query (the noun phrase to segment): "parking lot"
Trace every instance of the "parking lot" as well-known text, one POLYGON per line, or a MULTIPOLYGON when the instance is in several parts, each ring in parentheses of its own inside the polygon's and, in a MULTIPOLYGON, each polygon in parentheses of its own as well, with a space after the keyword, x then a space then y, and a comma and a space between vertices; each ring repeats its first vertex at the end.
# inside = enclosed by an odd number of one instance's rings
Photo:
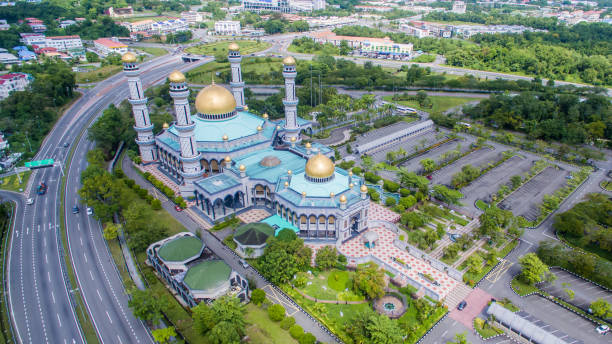
POLYGON ((446 152, 457 149, 458 144, 460 144, 460 152, 465 152, 469 150, 471 144, 475 142, 475 138, 469 137, 467 138, 463 138, 446 143, 439 146, 419 156, 413 158, 407 161, 399 166, 404 167, 411 171, 417 172, 421 170, 422 168, 419 162, 425 159, 430 158, 437 162, 441 161, 441 156, 446 152))
POLYGON ((609 291, 590 282, 575 276, 561 269, 555 268, 550 269, 557 277, 556 281, 552 283, 542 283, 539 287, 554 296, 562 298, 571 303, 585 310, 587 310, 592 302, 600 298, 612 303, 612 295, 609 291), (572 290, 575 294, 574 299, 569 301, 567 292, 565 290, 566 288, 572 290))
POLYGON ((503 184, 510 185, 510 178, 515 175, 519 175, 523 176, 531 167, 534 161, 520 156, 516 155, 482 176, 472 183, 461 190, 465 197, 462 201, 465 207, 473 211, 477 209, 474 205, 475 201, 479 199, 489 203, 491 195, 496 193, 503 184))
POLYGON ((432 184, 439 184, 450 185, 452 177, 455 173, 460 172, 463 166, 467 165, 471 165, 478 168, 483 168, 487 166, 487 164, 496 162, 502 158, 502 150, 483 147, 463 157, 451 164, 433 173, 432 184))
POLYGON ((391 151, 398 151, 401 147, 405 150, 408 155, 415 153, 415 147, 418 147, 417 150, 422 148, 423 146, 427 147, 432 145, 446 138, 446 136, 438 138, 435 136, 442 136, 441 134, 434 131, 430 131, 417 136, 411 137, 405 141, 386 147, 386 148, 371 155, 375 162, 381 162, 386 161, 386 154, 391 151))
POLYGON ((518 189, 499 204, 500 208, 512 211, 515 216, 521 216, 530 221, 536 220, 540 213, 539 206, 545 194, 553 194, 554 191, 566 185, 566 177, 570 175, 569 171, 561 169, 555 166, 549 166, 536 176, 518 189))

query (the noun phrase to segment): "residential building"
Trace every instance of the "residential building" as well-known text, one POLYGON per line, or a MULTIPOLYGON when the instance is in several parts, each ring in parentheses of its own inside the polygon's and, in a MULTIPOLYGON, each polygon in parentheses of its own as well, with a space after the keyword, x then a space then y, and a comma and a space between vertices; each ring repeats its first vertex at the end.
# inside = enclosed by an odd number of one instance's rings
POLYGON ((312 0, 313 4, 313 10, 324 10, 326 7, 326 1, 324 0, 312 0))
POLYGON ((9 53, 0 53, 0 63, 5 65, 10 64, 15 64, 20 62, 20 61, 17 56, 14 55, 9 53))
POLYGON ((77 49, 83 49, 83 45, 80 36, 76 35, 71 35, 69 36, 56 36, 46 37, 46 43, 45 47, 53 47, 60 51, 69 51, 77 49))
POLYGON ((0 99, 4 99, 8 97, 12 91, 24 91, 29 84, 32 80, 32 78, 29 74, 23 73, 7 73, 9 74, 0 75, 0 99))
POLYGON ((46 45, 46 38, 44 34, 34 33, 20 33, 21 38, 20 41, 24 44, 28 46, 32 46, 45 47, 46 45))
POLYGON ((4 137, 4 135, 1 131, 0 134, 0 150, 4 150, 8 148, 10 146, 8 142, 4 137))
POLYGON ((64 28, 68 27, 72 25, 76 25, 78 23, 74 20, 65 20, 61 21, 59 26, 62 28, 64 28))
POLYGON ((123 22, 119 25, 121 25, 125 27, 131 32, 135 32, 142 31, 147 32, 151 31, 152 25, 155 22, 152 20, 140 20, 142 21, 130 22, 123 22))
POLYGON ((185 20, 189 25, 192 25, 203 21, 203 17, 201 13, 200 12, 192 11, 181 12, 181 19, 185 20))
POLYGON ((269 11, 285 13, 291 13, 291 8, 289 4, 289 0, 242 0, 242 6, 244 10, 258 13, 264 11, 269 11))
POLYGON ((411 54, 413 49, 413 44, 405 44, 395 43, 388 37, 380 38, 345 36, 340 36, 331 31, 325 31, 321 32, 313 32, 309 36, 319 43, 330 43, 339 47, 342 41, 346 41, 349 47, 359 51, 364 54, 391 55, 396 55, 407 56, 411 54))
POLYGON ((168 19, 170 20, 155 22, 151 24, 151 32, 154 34, 158 34, 162 35, 184 31, 188 31, 189 27, 188 23, 183 19, 168 19))
POLYGON ((411 26, 407 24, 402 24, 400 27, 401 31, 402 31, 407 34, 415 37, 420 38, 428 37, 430 34, 429 30, 415 27, 411 26))
POLYGON ((133 7, 129 6, 124 8, 119 8, 109 7, 109 8, 105 10, 105 15, 106 14, 112 18, 123 18, 128 17, 133 15, 133 7))
POLYGON ((10 29, 10 25, 8 24, 6 20, 2 19, 0 21, 0 31, 5 31, 10 29))
POLYGON ((128 51, 128 47, 126 44, 122 43, 115 39, 111 38, 101 38, 94 41, 94 48, 99 51, 101 55, 106 56, 110 54, 115 53, 122 55, 128 51))
POLYGON ((241 28, 240 21, 219 21, 215 22, 214 27, 216 34, 221 35, 240 35, 241 33, 241 28))
POLYGON ((451 12, 459 14, 464 14, 466 11, 466 5, 464 1, 454 1, 453 3, 451 12))

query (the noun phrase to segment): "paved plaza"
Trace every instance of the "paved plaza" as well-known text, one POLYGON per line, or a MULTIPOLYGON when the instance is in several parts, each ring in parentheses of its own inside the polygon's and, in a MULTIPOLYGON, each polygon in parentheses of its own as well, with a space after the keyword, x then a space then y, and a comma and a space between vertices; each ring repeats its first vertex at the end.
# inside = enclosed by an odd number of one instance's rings
POLYGON ((453 319, 458 321, 468 328, 473 330, 473 320, 483 312, 487 306, 487 304, 493 297, 488 293, 479 288, 475 288, 465 299, 467 304, 465 308, 461 311, 455 308, 450 311, 449 316, 453 319))
POLYGON ((242 222, 247 224, 250 223, 256 223, 270 216, 270 214, 267 210, 263 209, 252 209, 237 215, 237 218, 241 220, 242 222))

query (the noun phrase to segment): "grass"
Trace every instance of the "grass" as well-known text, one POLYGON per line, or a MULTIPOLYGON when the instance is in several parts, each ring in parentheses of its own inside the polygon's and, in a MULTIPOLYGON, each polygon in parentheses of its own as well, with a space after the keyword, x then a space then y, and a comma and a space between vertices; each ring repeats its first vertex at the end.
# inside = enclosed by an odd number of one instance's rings
MULTIPOLYGON (((282 63, 280 58, 256 58, 250 57, 248 58, 244 58, 242 64, 242 70, 245 82, 250 83, 249 73, 255 73, 258 84, 269 84, 276 83, 277 80, 269 79, 269 72, 273 70, 281 70, 282 63)), ((221 63, 214 61, 200 66, 188 72, 186 76, 191 83, 200 84, 210 84, 212 77, 218 83, 222 83, 226 81, 217 75, 224 72, 229 73, 230 69, 229 62, 221 63)))
POLYGON ((0 189, 17 192, 23 191, 27 185, 29 178, 31 175, 32 171, 20 172, 19 174, 21 178, 21 183, 19 183, 19 177, 15 174, 2 178, 0 184, 0 189))
POLYGON ((519 274, 512 279, 511 284, 512 289, 519 295, 521 296, 525 296, 532 293, 537 292, 540 290, 534 286, 531 286, 521 281, 518 277, 519 276, 519 274))
POLYGON ((247 312, 246 316, 246 320, 248 324, 246 328, 246 334, 250 340, 249 342, 253 344, 297 344, 297 341, 290 336, 288 331, 283 330, 279 325, 279 323, 271 320, 270 319, 266 311, 250 302, 246 307, 247 312))
POLYGON ((480 199, 475 202, 475 206, 479 209, 483 211, 488 208, 489 208, 489 205, 480 199))
POLYGON ((462 105, 475 100, 480 100, 473 98, 458 97, 446 96, 431 96, 427 97, 432 101, 432 108, 424 108, 420 106, 417 101, 396 101, 392 99, 392 96, 385 96, 382 98, 386 101, 393 102, 405 106, 407 106, 424 111, 431 112, 442 112, 454 107, 462 105))
POLYGON ((607 191, 612 191, 612 181, 608 180, 605 180, 600 183, 600 186, 607 191))
POLYGON ((509 300, 505 299, 504 301, 497 301, 497 303, 504 307, 512 312, 517 312, 521 309, 516 306, 509 300))
POLYGON ((409 334, 409 339, 406 343, 415 342, 420 338, 446 313, 446 309, 439 307, 435 309, 431 315, 427 317, 425 321, 421 324, 417 319, 417 315, 418 311, 415 305, 415 300, 407 296, 407 305, 406 312, 401 316, 399 320, 401 324, 406 324, 408 328, 414 327, 414 331, 409 334))
MULTIPOLYGON (((3 267, 1 272, 3 281, 7 281, 7 276, 5 276, 5 265, 8 245, 11 234, 11 231, 13 223, 13 216, 15 207, 13 202, 10 202, 10 210, 9 218, 3 219, 0 223, 0 229, 2 230, 0 238, 0 245, 2 245, 1 266, 3 267)), ((2 331, 0 333, 0 343, 11 343, 15 341, 12 335, 10 318, 8 306, 5 302, 6 298, 0 298, 0 326, 2 331)), ((4 288, 5 284, 0 285, 0 292, 4 295, 5 291, 4 288)))
POLYGON ((318 273, 314 271, 313 275, 304 274, 310 284, 299 289, 305 294, 317 299, 326 300, 359 301, 364 300, 363 296, 357 294, 350 290, 353 272, 343 271, 335 269, 318 273), (349 291, 345 291, 348 287, 349 291))
POLYGON ((237 43, 240 47, 240 51, 241 55, 246 56, 246 55, 264 50, 270 47, 272 45, 267 42, 262 42, 250 40, 240 40, 236 41, 223 41, 195 46, 189 48, 184 51, 195 54, 204 55, 214 55, 220 53, 227 54, 228 50, 229 43, 237 43))
POLYGON ((155 57, 162 56, 168 54, 168 52, 166 49, 155 47, 138 47, 137 49, 142 51, 155 57))
POLYGON ((123 66, 117 65, 109 65, 90 71, 84 72, 80 72, 76 73, 76 84, 83 83, 89 83, 98 82, 103 80, 121 71, 123 66))
POLYGON ((125 289, 128 290, 136 286, 135 285, 131 277, 127 268, 123 254, 118 239, 107 241, 111 254, 119 272, 125 289))
POLYGON ((504 333, 504 331, 490 324, 480 327, 476 325, 476 321, 474 321, 474 328, 485 340, 494 336, 504 333))

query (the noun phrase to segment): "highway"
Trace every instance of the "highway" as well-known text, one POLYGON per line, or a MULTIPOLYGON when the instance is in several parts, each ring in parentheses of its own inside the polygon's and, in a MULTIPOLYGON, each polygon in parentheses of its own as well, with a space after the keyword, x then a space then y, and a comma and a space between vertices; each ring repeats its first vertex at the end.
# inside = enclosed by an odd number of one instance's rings
MULTIPOLYGON (((99 224, 82 212, 76 215, 71 213, 71 208, 78 202, 76 190, 80 187, 79 172, 86 167, 85 153, 92 148, 84 134, 76 147, 71 165, 66 167, 68 175, 66 209, 60 209, 60 182, 63 171, 59 166, 38 170, 32 174, 30 197, 34 198, 34 205, 25 205, 24 196, 3 191, 2 197, 16 201, 17 206, 7 265, 8 293, 10 313, 16 338, 19 343, 85 343, 75 312, 88 312, 92 319, 99 339, 105 343, 151 343, 152 339, 143 324, 132 316, 127 305, 127 298, 115 267, 102 236, 99 224), (61 252, 59 210, 67 213, 69 248, 78 283, 78 290, 83 295, 87 310, 75 309, 75 303, 71 301, 72 294, 61 252), (40 196, 35 195, 35 188, 42 180, 48 185, 47 194, 40 196)), ((70 149, 85 126, 112 102, 117 104, 127 97, 125 78, 121 73, 100 83, 95 87, 86 91, 62 116, 44 142, 35 159, 52 158, 65 164, 70 149), (67 148, 62 145, 66 142, 72 145, 67 148)), ((167 55, 142 64, 143 82, 146 86, 163 81, 168 73, 179 66, 183 69, 192 68, 206 61, 190 64, 183 64, 179 57, 167 55)))

